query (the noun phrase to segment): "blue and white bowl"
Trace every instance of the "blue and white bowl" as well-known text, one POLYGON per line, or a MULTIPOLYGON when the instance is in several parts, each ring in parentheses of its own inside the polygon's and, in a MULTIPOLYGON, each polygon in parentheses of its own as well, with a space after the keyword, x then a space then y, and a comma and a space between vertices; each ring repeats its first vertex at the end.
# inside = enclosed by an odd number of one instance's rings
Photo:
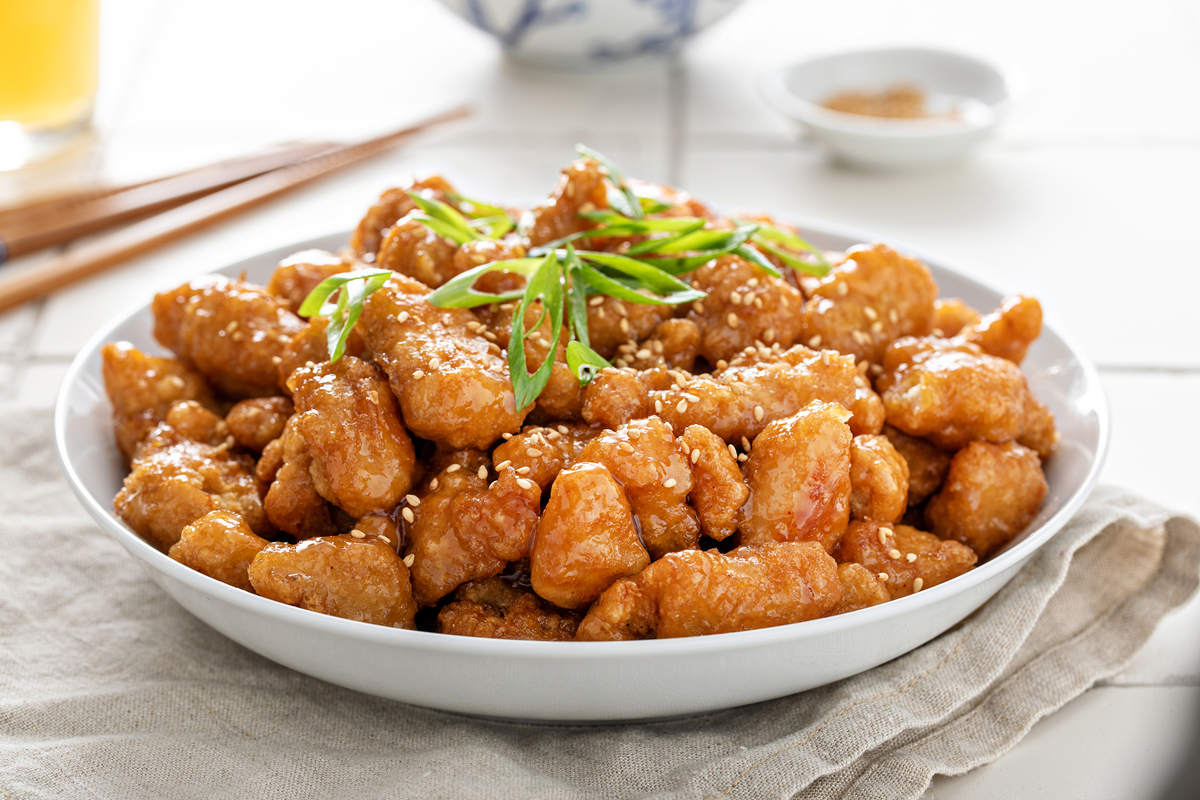
POLYGON ((653 62, 676 52, 689 37, 732 11, 742 0, 439 0, 442 4, 479 29, 496 37, 508 55, 519 61, 541 68, 574 71, 595 71, 617 66, 653 62))

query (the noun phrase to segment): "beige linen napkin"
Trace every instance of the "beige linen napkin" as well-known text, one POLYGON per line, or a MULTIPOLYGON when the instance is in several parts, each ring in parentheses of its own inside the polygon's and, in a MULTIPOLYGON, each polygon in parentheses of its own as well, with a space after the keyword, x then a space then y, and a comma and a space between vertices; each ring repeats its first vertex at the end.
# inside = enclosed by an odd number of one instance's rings
POLYGON ((64 484, 52 453, 48 412, 8 413, 0 426, 0 635, 0 798, 407 798, 790 798, 918 798, 935 773, 958 774, 999 757, 1045 715, 1128 663, 1164 615, 1193 596, 1200 578, 1200 526, 1120 490, 1101 487, 1081 512, 993 600, 953 630, 902 658, 834 685, 759 705, 667 722, 602 727, 542 726, 485 721, 385 701, 326 684, 280 667, 232 643, 191 617, 153 585, 141 568, 84 515, 64 484))

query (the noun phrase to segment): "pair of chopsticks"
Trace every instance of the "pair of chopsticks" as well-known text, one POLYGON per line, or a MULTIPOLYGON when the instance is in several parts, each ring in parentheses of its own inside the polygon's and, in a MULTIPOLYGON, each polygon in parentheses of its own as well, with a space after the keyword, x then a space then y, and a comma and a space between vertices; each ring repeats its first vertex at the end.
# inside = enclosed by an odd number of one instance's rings
POLYGON ((76 248, 67 253, 13 275, 0 275, 0 312, 97 273, 120 262, 215 223, 390 148, 431 127, 465 117, 471 110, 462 106, 398 130, 355 144, 316 142, 284 145, 266 152, 222 162, 142 184, 112 189, 102 189, 43 201, 11 209, 0 209, 0 259, 24 254, 151 214, 148 218, 76 248))

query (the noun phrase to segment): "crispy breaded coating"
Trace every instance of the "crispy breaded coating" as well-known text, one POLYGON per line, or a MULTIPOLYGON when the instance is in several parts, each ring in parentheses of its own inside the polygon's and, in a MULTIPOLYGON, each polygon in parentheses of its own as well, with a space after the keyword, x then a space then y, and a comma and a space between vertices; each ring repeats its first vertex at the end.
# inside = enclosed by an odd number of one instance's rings
POLYGON ((888 414, 887 423, 911 435, 926 438, 943 449, 956 450, 974 440, 1002 442, 1014 439, 1023 428, 1027 390, 1024 376, 1013 362, 985 354, 974 345, 949 343, 935 338, 906 338, 893 343, 885 356, 880 384, 887 387, 881 393, 888 414))
POLYGON ((442 176, 430 175, 420 179, 415 179, 405 186, 386 190, 359 223, 349 242, 350 249, 365 261, 374 261, 384 236, 384 232, 403 217, 415 209, 416 205, 407 194, 411 191, 444 202, 448 199, 447 195, 454 192, 453 188, 442 176))
POLYGON ((437 617, 438 633, 502 639, 548 641, 568 641, 574 639, 581 615, 553 607, 527 589, 516 586, 500 577, 479 581, 468 582, 455 591, 454 601, 440 609, 437 617))
POLYGON ((337 531, 331 507, 318 491, 310 471, 313 461, 307 445, 296 425, 297 416, 289 419, 279 440, 269 445, 259 463, 258 476, 266 480, 272 470, 274 474, 264 500, 265 511, 271 522, 281 530, 299 539, 336 535, 337 531), (266 465, 271 462, 277 463, 273 470, 266 465))
POLYGON ((414 484, 415 453, 387 381, 376 366, 348 355, 335 364, 325 363, 299 369, 288 379, 297 412, 295 426, 304 439, 312 459, 310 473, 319 494, 355 517, 393 509, 414 484))
POLYGON ((611 429, 615 429, 631 420, 650 416, 653 412, 650 403, 650 391, 658 389, 664 389, 671 385, 675 379, 665 367, 653 367, 639 371, 627 368, 605 368, 598 373, 585 389, 582 416, 585 421, 611 429))
POLYGON ((819 353, 799 345, 781 353, 773 353, 768 361, 742 353, 723 369, 712 374, 692 377, 663 390, 649 392, 650 403, 656 413, 680 431, 692 424, 703 425, 729 443, 739 443, 742 437, 752 440, 772 422, 790 417, 815 400, 838 403, 848 410, 854 408, 858 373, 849 359, 827 351, 819 353))
POLYGON ((564 168, 554 189, 547 199, 527 212, 521 223, 532 246, 542 245, 565 236, 595 227, 594 223, 578 215, 582 212, 608 208, 607 190, 604 178, 606 171, 599 163, 590 158, 581 158, 564 168))
POLYGON ((207 275, 195 279, 173 290, 156 295, 152 303, 155 339, 174 352, 222 392, 236 398, 273 395, 277 393, 277 372, 275 358, 279 358, 293 336, 304 327, 304 322, 289 309, 285 302, 260 287, 216 275, 207 275))
POLYGON ((281 261, 268 280, 266 291, 282 300, 293 313, 297 313, 303 302, 316 286, 331 276, 363 268, 367 265, 348 255, 337 255, 321 250, 313 249, 299 252, 281 261))
POLYGON ((769 275, 759 267, 734 255, 725 255, 705 264, 690 275, 693 286, 708 293, 708 297, 693 303, 687 317, 698 325, 701 333, 699 353, 713 365, 720 360, 729 360, 746 348, 754 346, 756 342, 788 348, 801 339, 801 309, 805 299, 799 290, 787 282, 769 275))
POLYGON ((255 534, 240 516, 232 512, 219 510, 210 512, 184 528, 178 541, 169 548, 168 555, 174 560, 217 580, 247 591, 253 591, 248 575, 248 568, 255 557, 269 542, 255 534))
POLYGON ((1003 358, 1018 364, 1023 360, 1029 346, 1040 334, 1042 326, 1042 311, 1039 301, 1034 298, 1017 295, 1005 298, 1000 308, 980 319, 978 323, 962 331, 964 340, 978 345, 986 354, 1003 358))
POLYGON ((907 501, 909 505, 917 505, 939 490, 948 472, 953 454, 940 449, 924 439, 912 436, 890 426, 886 426, 883 433, 903 458, 908 468, 908 482, 907 501))
POLYGON ((248 399, 235 404, 226 415, 225 423, 239 446, 261 453, 270 442, 280 437, 288 419, 294 412, 293 402, 285 397, 272 397, 248 399))
POLYGON ((497 446, 493 452, 493 460, 499 472, 511 467, 520 476, 536 482, 542 490, 548 488, 561 471, 572 464, 587 443, 601 433, 600 429, 576 423, 560 423, 544 426, 527 426, 518 434, 497 446))
POLYGON ((850 450, 850 477, 852 489, 850 500, 850 519, 869 519, 884 523, 898 523, 907 509, 909 470, 906 461, 884 435, 860 435, 853 439, 850 450))
POLYGON ((121 453, 127 461, 132 458, 137 446, 165 416, 173 403, 184 400, 194 400, 211 409, 216 407, 210 390, 202 377, 177 359, 148 356, 127 342, 110 342, 101 349, 102 371, 106 392, 112 404, 115 437, 121 453))
POLYGON ((960 299, 956 298, 940 298, 934 301, 934 309, 931 332, 935 336, 947 338, 956 336, 966 328, 976 325, 981 319, 980 313, 960 299))
POLYGON ((831 348, 877 364, 881 362, 888 343, 902 336, 926 336, 931 332, 937 286, 928 268, 915 259, 903 255, 883 244, 858 246, 846 252, 846 259, 814 285, 811 298, 804 304, 802 340, 812 347, 831 348))
POLYGON ((394 226, 387 230, 376 257, 376 266, 409 276, 432 288, 439 286, 456 274, 454 270, 455 254, 460 247, 457 243, 438 234, 415 218, 421 211, 415 210, 396 222, 394 226))
POLYGON ((881 433, 885 425, 887 413, 882 398, 875 392, 870 383, 861 372, 855 379, 855 392, 853 401, 849 409, 853 414, 848 423, 854 435, 875 435, 881 433))
POLYGON ((391 546, 393 550, 399 552, 403 545, 403 535, 398 519, 400 508, 390 513, 375 513, 369 514, 357 520, 351 533, 356 530, 364 534, 364 537, 374 537, 391 546))
POLYGON ((618 356, 618 348, 626 344, 638 349, 637 343, 650 336, 662 322, 672 318, 675 311, 675 306, 638 303, 619 299, 607 295, 596 295, 590 300, 587 311, 590 346, 605 359, 612 359, 618 356))
POLYGON ((736 459, 729 451, 724 441, 703 426, 691 424, 679 438, 680 444, 692 468, 694 483, 689 497, 697 513, 703 534, 717 541, 725 540, 736 531, 740 518, 739 513, 749 497, 750 493, 736 459))
POLYGON ((174 403, 168 411, 164 421, 182 436, 193 441, 207 444, 215 447, 224 444, 232 446, 233 442, 228 426, 221 417, 196 401, 187 400, 174 403))
POLYGON ((841 562, 859 563, 876 576, 885 575, 887 580, 881 579, 893 600, 942 583, 967 572, 976 564, 978 557, 972 549, 958 542, 943 540, 932 534, 905 525, 887 526, 871 521, 852 521, 833 556, 841 562))
POLYGON ((271 543, 253 559, 249 569, 249 579, 257 593, 270 599, 332 616, 391 627, 414 629, 416 609, 407 567, 391 546, 374 537, 359 538, 347 534, 336 536, 315 538, 297 544, 271 543))
MULTIPOLYGON (((294 371, 311 363, 317 364, 329 361, 329 353, 327 335, 329 319, 325 317, 313 317, 287 344, 276 363, 276 370, 279 390, 285 394, 291 394, 286 382, 294 371)), ((344 354, 360 358, 364 356, 365 342, 360 330, 356 327, 351 330, 346 342, 344 354)))
POLYGON ((945 483, 940 491, 930 499, 924 515, 931 531, 944 539, 952 539, 968 545, 982 558, 987 558, 1031 523, 1049 489, 1036 453, 1014 442, 999 445, 974 441, 955 454, 945 483))
POLYGON ((1057 448, 1060 436, 1055 424, 1054 414, 1030 392, 1027 394, 1023 428, 1017 438, 1017 443, 1036 451, 1043 464, 1051 457, 1057 448))
POLYGON ((657 325, 646 339, 639 342, 629 341, 618 346, 613 363, 618 368, 631 368, 639 372, 659 368, 689 371, 694 367, 699 350, 700 340, 700 328, 691 320, 674 318, 665 320, 657 325))
POLYGON ((432 605, 466 581, 484 579, 500 574, 508 563, 527 556, 531 537, 537 525, 540 508, 540 489, 534 481, 518 477, 514 470, 505 469, 491 487, 477 472, 452 463, 434 476, 429 485, 432 489, 420 498, 420 504, 412 509, 413 521, 406 526, 407 540, 406 555, 413 556, 412 577, 415 596, 420 606, 432 605))
POLYGON ((851 433, 846 423, 850 413, 837 404, 815 401, 794 415, 772 423, 755 439, 744 471, 751 494, 743 512, 739 544, 750 545, 788 541, 816 541, 828 552, 832 551, 846 527, 849 517, 851 489, 850 470, 851 433))
POLYGON ((695 512, 685 501, 693 486, 693 475, 688 458, 683 455, 670 428, 658 416, 641 420, 635 420, 613 431, 605 431, 588 443, 580 453, 575 463, 594 462, 607 468, 625 490, 639 527, 641 537, 652 558, 659 558, 667 553, 695 547, 700 535, 700 525, 695 512))
POLYGON ((399 401, 405 425, 414 434, 451 448, 487 448, 505 432, 517 432, 529 409, 517 410, 506 363, 496 346, 470 328, 479 322, 468 309, 434 307, 426 301, 428 287, 404 276, 393 276, 386 285, 368 297, 359 323, 373 360, 386 371, 392 390, 399 401))
POLYGON ((640 539, 630 504, 625 492, 609 470, 600 464, 579 462, 562 471, 553 484, 549 500, 542 514, 530 553, 531 587, 540 597, 560 607, 575 610, 586 608, 616 579, 636 574, 650 563, 650 557, 640 539))
POLYGON ((837 615, 881 604, 892 599, 883 581, 859 563, 841 563, 837 568, 838 578, 842 586, 842 598, 830 615, 837 615))
POLYGON ((725 555, 717 551, 690 550, 666 555, 633 577, 619 580, 607 589, 590 609, 576 632, 579 640, 622 640, 681 637, 758 629, 819 618, 833 611, 843 594, 833 559, 814 542, 785 542, 738 548, 725 555))
POLYGON ((131 472, 124 480, 124 486, 114 499, 114 510, 134 531, 164 552, 177 541, 185 527, 211 511, 223 510, 235 512, 257 533, 265 534, 273 530, 263 510, 259 483, 252 472, 253 464, 246 458, 233 455, 226 446, 215 447, 188 439, 163 422, 147 436, 134 455, 131 472))

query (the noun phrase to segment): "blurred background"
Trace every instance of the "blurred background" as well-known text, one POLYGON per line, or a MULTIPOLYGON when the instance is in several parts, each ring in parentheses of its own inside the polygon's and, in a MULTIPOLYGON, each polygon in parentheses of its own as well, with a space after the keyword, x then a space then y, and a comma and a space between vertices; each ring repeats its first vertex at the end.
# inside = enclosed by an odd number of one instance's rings
MULTIPOLYGON (((103 322, 172 282, 293 241, 351 228, 380 191, 416 172, 437 171, 478 199, 525 200, 545 195, 580 141, 609 155, 630 175, 682 186, 712 204, 817 218, 918 246, 995 288, 1039 296, 1049 321, 1099 364, 1118 424, 1104 481, 1127 485, 1162 503, 1200 514, 1199 471, 1187 454, 1200 449, 1200 434, 1190 422, 1200 404, 1200 340, 1192 323, 1200 271, 1190 239, 1200 207, 1200 3, 1184 0, 1084 4, 1027 0, 985 4, 943 0, 843 0, 832 4, 785 0, 707 0, 712 18, 728 12, 674 55, 655 57, 662 43, 639 43, 645 55, 586 71, 539 69, 505 56, 499 38, 477 30, 436 0, 99 0, 99 81, 92 138, 54 161, 0 175, 0 207, 54 191, 144 180, 301 138, 361 139, 467 101, 476 114, 253 212, 0 316, 0 402, 49 403, 71 358, 103 322), (769 65, 818 53, 898 43, 942 46, 992 59, 1010 72, 1020 93, 998 134, 963 162, 920 171, 882 172, 839 166, 762 97, 756 82, 769 65), (1151 470, 1169 452, 1179 468, 1151 470)), ((1189 747, 1192 709, 1200 697, 1200 608, 1196 603, 1167 623, 1133 667, 1046 721, 1002 761, 961 778, 935 780, 930 797, 1029 796, 1032 784, 1055 797, 1151 797, 1166 786, 1189 747)), ((509 1, 510 17, 535 8, 568 22, 586 3, 509 1)), ((647 11, 672 13, 692 0, 642 0, 647 11)), ((33 268, 56 254, 48 251, 0 269, 33 268)), ((467 16, 481 2, 447 2, 467 16)), ((553 44, 570 34, 542 33, 553 44)))

